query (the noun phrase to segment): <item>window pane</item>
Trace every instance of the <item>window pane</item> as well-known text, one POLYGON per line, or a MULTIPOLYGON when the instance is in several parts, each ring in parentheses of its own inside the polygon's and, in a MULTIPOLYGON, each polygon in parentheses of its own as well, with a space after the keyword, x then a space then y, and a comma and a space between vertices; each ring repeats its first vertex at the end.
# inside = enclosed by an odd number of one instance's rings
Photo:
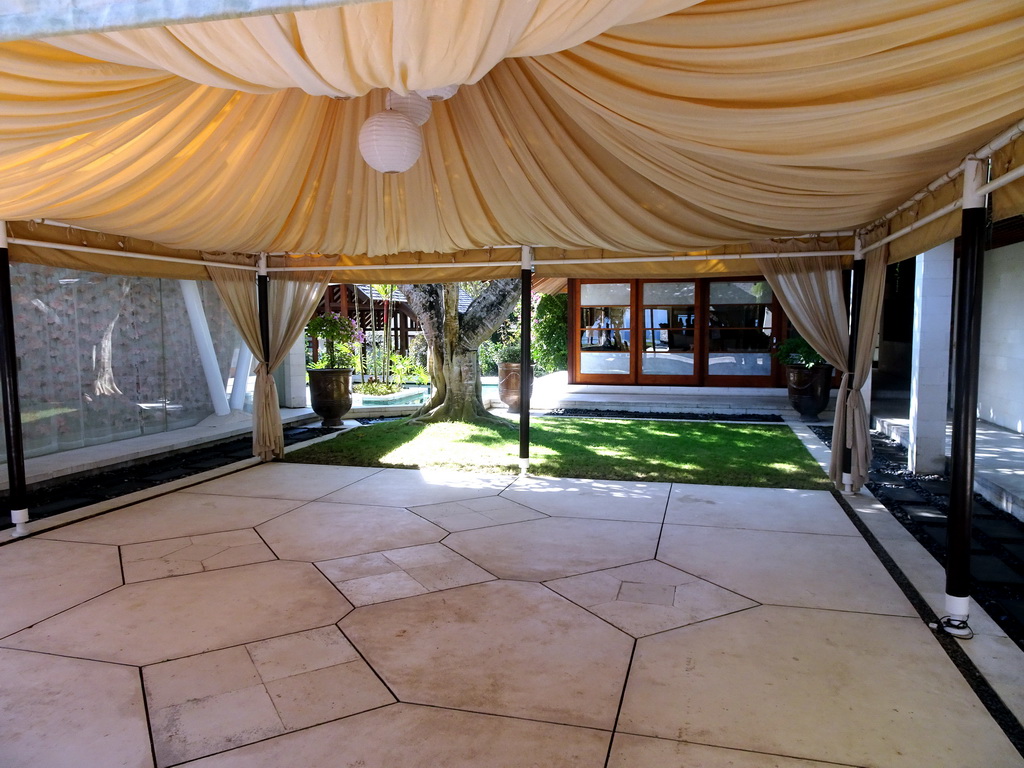
POLYGON ((619 350, 628 350, 630 333, 629 329, 630 313, 628 308, 604 306, 600 307, 581 307, 581 349, 603 348, 619 350))
POLYGON ((695 300, 695 284, 691 282, 682 282, 678 283, 644 283, 643 299, 645 304, 679 304, 692 305, 695 300))
POLYGON ((765 281, 721 282, 710 282, 710 301, 712 305, 725 304, 770 304, 772 299, 772 293, 770 285, 765 281))
POLYGON ((759 329, 745 329, 725 328, 723 329, 712 329, 712 351, 734 351, 738 352, 751 351, 769 351, 771 344, 771 337, 759 329))
POLYGON ((581 285, 580 302, 582 306, 605 305, 630 305, 630 283, 585 283, 581 285))
POLYGON ((708 374, 713 376, 722 375, 733 375, 766 376, 771 374, 771 354, 765 353, 709 353, 708 358, 708 374))
POLYGON ((588 352, 581 354, 580 371, 585 374, 628 374, 630 370, 630 354, 621 352, 588 352))
POLYGON ((684 375, 688 376, 694 374, 694 361, 692 353, 670 352, 645 352, 642 358, 642 373, 650 375, 684 375))

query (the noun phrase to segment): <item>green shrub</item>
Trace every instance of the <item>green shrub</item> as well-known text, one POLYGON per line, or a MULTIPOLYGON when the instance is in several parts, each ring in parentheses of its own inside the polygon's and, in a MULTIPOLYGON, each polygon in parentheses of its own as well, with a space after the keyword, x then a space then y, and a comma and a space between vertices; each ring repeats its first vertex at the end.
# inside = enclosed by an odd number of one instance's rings
POLYGON ((568 347, 568 293, 541 296, 535 307, 532 328, 532 359, 544 373, 548 373, 567 369, 568 347))

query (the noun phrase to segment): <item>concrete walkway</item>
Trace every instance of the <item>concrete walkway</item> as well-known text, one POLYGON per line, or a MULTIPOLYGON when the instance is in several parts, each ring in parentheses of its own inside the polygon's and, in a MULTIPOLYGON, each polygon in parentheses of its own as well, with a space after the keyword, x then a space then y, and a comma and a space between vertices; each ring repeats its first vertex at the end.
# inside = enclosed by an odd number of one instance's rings
POLYGON ((246 766, 387 766, 670 768, 676 766, 1024 766, 1024 761, 990 716, 832 495, 826 492, 509 477, 268 463, 0 547, 0 698, 8 715, 0 739, 0 765, 15 766, 246 766))

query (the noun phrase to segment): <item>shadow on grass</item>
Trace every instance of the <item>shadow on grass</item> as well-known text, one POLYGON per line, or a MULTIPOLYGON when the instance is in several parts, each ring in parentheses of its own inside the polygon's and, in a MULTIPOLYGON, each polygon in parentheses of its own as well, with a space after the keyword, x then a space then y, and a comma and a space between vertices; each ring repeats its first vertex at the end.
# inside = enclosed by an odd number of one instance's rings
MULTIPOLYGON (((667 422, 573 418, 538 418, 531 422, 531 474, 562 477, 828 490, 830 485, 822 470, 787 426, 704 422, 667 422)), ((402 422, 374 424, 344 433, 333 439, 290 454, 286 460, 295 462, 388 467, 438 467, 488 473, 514 473, 518 471, 518 426, 510 421, 508 427, 480 424, 443 423, 427 425, 402 422)))

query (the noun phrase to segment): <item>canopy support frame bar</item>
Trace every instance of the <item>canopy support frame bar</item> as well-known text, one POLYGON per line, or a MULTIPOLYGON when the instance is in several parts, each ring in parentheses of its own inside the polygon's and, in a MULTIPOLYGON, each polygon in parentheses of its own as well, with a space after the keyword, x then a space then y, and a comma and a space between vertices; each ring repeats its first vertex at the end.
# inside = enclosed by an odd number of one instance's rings
POLYGON ((519 459, 520 475, 527 475, 530 463, 530 401, 532 382, 531 348, 532 342, 532 303, 533 247, 523 245, 521 265, 521 321, 520 344, 520 394, 519 459))
POLYGON ((963 197, 961 251, 956 266, 956 344, 954 352, 955 390, 951 453, 951 483, 947 533, 945 604, 946 615, 941 621, 944 631, 956 637, 967 639, 974 635, 969 625, 971 576, 970 570, 978 385, 978 375, 984 259, 987 222, 986 196, 981 191, 987 172, 988 161, 972 158, 966 169, 963 197))
POLYGON ((19 537, 27 535, 26 525, 29 521, 25 462, 18 380, 18 362, 15 337, 9 254, 6 222, 0 221, 0 390, 2 394, 2 405, 9 485, 9 504, 11 521, 16 526, 10 536, 19 537))

